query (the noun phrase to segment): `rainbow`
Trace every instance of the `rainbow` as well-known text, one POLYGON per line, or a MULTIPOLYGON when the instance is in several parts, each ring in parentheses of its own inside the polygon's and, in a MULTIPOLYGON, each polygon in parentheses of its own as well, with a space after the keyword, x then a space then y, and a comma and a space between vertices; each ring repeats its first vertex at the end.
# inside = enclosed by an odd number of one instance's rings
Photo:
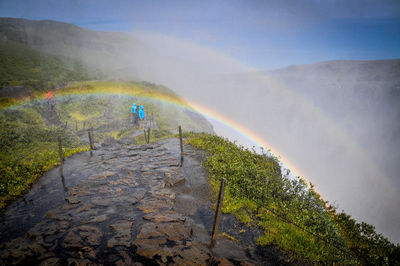
MULTIPOLYGON (((144 99, 161 101, 168 104, 172 104, 179 107, 184 108, 197 112, 206 117, 220 123, 230 129, 239 134, 252 143, 269 150, 272 155, 280 159, 286 168, 290 169, 291 172, 297 176, 304 176, 294 165, 282 157, 277 153, 278 149, 258 135, 249 129, 241 125, 228 117, 223 115, 212 109, 191 100, 180 100, 177 96, 159 92, 155 93, 149 93, 143 92, 137 94, 135 85, 134 88, 129 89, 121 87, 105 88, 86 91, 64 89, 60 89, 53 91, 55 99, 60 99, 71 96, 110 96, 114 95, 139 97, 144 99)), ((7 107, 10 108, 17 108, 27 104, 32 100, 28 98, 24 98, 14 105, 7 107)), ((44 95, 36 95, 34 102, 35 101, 39 101, 44 99, 44 95)))

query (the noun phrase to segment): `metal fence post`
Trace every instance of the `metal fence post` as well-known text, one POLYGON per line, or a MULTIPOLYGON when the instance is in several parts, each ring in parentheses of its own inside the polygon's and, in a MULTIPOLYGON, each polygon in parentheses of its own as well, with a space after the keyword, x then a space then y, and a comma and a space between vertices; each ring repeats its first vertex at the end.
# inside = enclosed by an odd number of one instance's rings
POLYGON ((58 140, 59 152, 60 161, 60 165, 59 172, 60 170, 60 175, 63 176, 63 163, 64 161, 62 147, 62 141, 61 136, 58 136, 58 140))
POLYGON ((181 168, 183 166, 184 156, 183 147, 182 132, 181 125, 179 125, 179 130, 180 146, 181 156, 180 160, 180 164, 181 168))
POLYGON ((92 127, 90 132, 91 138, 91 149, 94 150, 95 150, 94 142, 94 138, 93 127, 92 127))
POLYGON ((145 144, 147 144, 147 133, 145 129, 144 130, 144 134, 145 144))
POLYGON ((224 178, 222 178, 220 188, 217 205, 214 219, 214 223, 213 228, 210 245, 210 248, 213 248, 215 244, 218 231, 218 227, 220 219, 221 212, 223 201, 224 194, 225 190, 226 179, 224 178))

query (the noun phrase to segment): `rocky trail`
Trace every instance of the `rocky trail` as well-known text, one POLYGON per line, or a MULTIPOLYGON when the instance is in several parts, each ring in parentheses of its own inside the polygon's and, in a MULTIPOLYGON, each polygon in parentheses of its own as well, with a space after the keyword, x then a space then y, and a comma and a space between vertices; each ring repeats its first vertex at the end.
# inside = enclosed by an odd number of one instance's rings
POLYGON ((59 168, 54 168, 39 179, 25 196, 9 205, 2 215, 0 230, 0 264, 63 265, 237 265, 265 264, 269 265, 268 261, 277 262, 269 253, 254 244, 254 237, 260 233, 255 229, 250 229, 239 223, 232 216, 224 215, 219 229, 237 238, 231 239, 220 236, 214 250, 208 249, 214 214, 205 170, 200 165, 200 153, 189 146, 185 146, 185 159, 183 167, 179 167, 179 139, 167 139, 156 143, 139 146, 116 143, 104 145, 95 151, 92 156, 87 152, 77 154, 67 159, 63 168, 63 178, 59 173, 59 168))

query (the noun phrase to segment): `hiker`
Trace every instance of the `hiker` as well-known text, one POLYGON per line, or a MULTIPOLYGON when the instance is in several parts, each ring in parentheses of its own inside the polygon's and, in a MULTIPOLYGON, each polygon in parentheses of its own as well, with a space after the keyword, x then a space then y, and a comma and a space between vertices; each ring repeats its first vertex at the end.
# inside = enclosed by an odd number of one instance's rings
POLYGON ((50 103, 53 98, 53 96, 51 92, 49 90, 45 97, 47 101, 47 102, 48 107, 50 103))
POLYGON ((143 121, 145 118, 145 113, 143 109, 143 105, 141 105, 138 112, 139 119, 141 122, 142 127, 143 125, 143 121))
POLYGON ((134 125, 137 125, 137 121, 138 119, 136 109, 137 111, 137 107, 135 102, 134 104, 133 102, 131 110, 132 116, 132 118, 134 125))

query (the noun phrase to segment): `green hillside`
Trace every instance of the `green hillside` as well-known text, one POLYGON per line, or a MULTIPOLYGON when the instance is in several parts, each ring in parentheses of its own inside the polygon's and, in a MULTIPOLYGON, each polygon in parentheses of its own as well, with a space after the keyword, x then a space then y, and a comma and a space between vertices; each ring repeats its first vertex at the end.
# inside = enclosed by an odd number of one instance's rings
POLYGON ((28 88, 41 89, 50 88, 59 85, 65 84, 71 81, 76 81, 92 79, 97 79, 95 74, 89 75, 87 70, 82 63, 76 60, 69 59, 56 56, 37 51, 26 46, 12 41, 0 40, 0 61, 2 62, 0 65, 0 87, 13 86, 23 86, 28 88))
MULTIPOLYGON (((0 40, 4 40, 19 44, 22 46, 41 53, 54 56, 71 61, 69 68, 73 67, 77 64, 85 67, 85 73, 89 71, 94 78, 114 78, 126 77, 127 73, 123 70, 131 66, 135 62, 138 71, 145 62, 141 60, 141 54, 154 54, 155 52, 138 41, 130 35, 122 33, 98 32, 76 26, 76 25, 54 21, 46 20, 39 21, 15 18, 0 18, 0 40)), ((132 80, 135 76, 130 72, 128 79, 132 80)), ((80 71, 79 66, 75 71, 80 71)))

